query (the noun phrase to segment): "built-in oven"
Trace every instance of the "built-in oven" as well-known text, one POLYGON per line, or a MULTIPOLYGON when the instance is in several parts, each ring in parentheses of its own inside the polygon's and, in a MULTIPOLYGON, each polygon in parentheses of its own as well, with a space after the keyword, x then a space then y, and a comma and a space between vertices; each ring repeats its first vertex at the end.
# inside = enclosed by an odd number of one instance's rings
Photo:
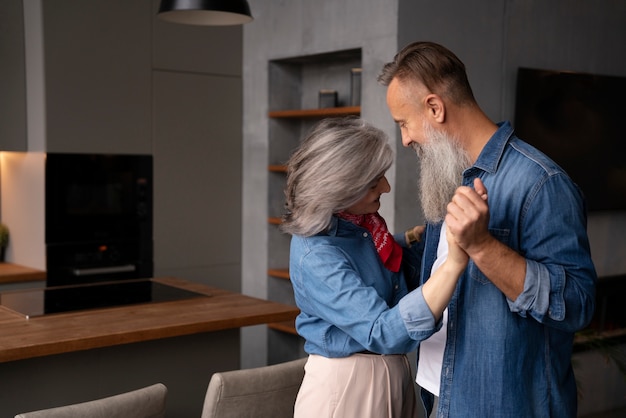
POLYGON ((151 155, 135 155, 47 153, 45 165, 45 229, 47 285, 52 286, 109 280, 152 277, 153 271, 152 205, 153 197, 153 161, 151 155))

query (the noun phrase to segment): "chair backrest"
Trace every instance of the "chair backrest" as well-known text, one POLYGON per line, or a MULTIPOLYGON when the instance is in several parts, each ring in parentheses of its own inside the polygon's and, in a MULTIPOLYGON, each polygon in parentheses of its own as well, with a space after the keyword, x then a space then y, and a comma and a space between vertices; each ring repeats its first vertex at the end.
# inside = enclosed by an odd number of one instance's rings
POLYGON ((295 400, 304 376, 304 368, 307 358, 268 366, 217 373, 213 374, 209 383, 202 412, 202 418, 243 418, 247 417, 264 418, 293 418, 295 400))
POLYGON ((167 390, 165 385, 159 383, 151 386, 109 397, 82 403, 23 413, 15 416, 15 418, 83 418, 87 417, 94 418, 163 418, 165 415, 165 409, 167 390))

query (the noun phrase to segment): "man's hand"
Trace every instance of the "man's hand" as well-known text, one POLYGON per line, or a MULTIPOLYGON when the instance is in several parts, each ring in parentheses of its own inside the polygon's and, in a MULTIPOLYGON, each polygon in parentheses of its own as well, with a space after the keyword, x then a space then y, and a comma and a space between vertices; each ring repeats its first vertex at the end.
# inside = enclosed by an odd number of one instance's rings
POLYGON ((523 292, 526 270, 526 262, 524 258, 510 248, 499 241, 489 233, 488 227, 489 221, 489 211, 487 191, 481 180, 477 177, 474 181, 474 188, 462 186, 457 189, 451 201, 447 207, 446 223, 457 244, 466 252, 481 272, 511 300, 515 300, 523 292))
POLYGON ((486 243, 491 238, 488 230, 489 216, 488 197, 486 188, 479 178, 474 178, 474 188, 462 186, 457 189, 451 201, 447 207, 448 212, 445 219, 447 225, 459 246, 465 250, 471 257, 473 252, 480 251, 481 246, 486 243))

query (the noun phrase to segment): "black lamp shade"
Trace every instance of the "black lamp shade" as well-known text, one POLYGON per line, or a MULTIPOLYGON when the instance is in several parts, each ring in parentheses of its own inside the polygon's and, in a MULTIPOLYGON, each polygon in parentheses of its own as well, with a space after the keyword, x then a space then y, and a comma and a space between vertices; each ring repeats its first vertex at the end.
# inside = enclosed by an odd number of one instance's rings
POLYGON ((178 23, 197 25, 237 25, 246 23, 253 20, 247 0, 162 0, 160 6, 158 17, 166 21, 178 23))

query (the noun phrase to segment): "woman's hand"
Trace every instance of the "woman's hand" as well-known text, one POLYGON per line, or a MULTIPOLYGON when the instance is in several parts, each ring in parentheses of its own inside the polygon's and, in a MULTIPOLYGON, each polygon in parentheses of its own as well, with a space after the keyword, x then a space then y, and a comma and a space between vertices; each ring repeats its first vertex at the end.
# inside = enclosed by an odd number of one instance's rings
POLYGON ((464 270, 468 263, 469 259, 468 255, 458 244, 454 236, 449 227, 446 226, 446 237, 448 244, 448 256, 446 262, 451 264, 451 268, 460 271, 464 270))
POLYGON ((448 226, 446 228, 446 237, 448 244, 448 253, 446 261, 440 267, 435 270, 430 278, 422 285, 422 291, 424 298, 434 317, 435 321, 439 321, 452 296, 460 276, 466 268, 469 258, 467 254, 458 244, 455 237, 448 226))

